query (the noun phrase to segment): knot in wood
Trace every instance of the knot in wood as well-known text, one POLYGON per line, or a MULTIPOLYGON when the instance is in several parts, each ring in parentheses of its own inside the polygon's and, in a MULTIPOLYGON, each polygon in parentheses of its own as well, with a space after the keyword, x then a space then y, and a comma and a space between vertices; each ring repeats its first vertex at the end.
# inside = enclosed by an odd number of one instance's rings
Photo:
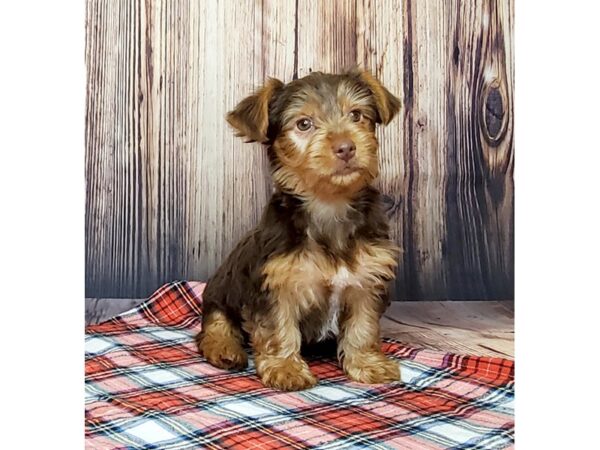
POLYGON ((489 145, 496 146, 500 143, 506 134, 508 106, 504 95, 501 89, 499 80, 495 80, 485 88, 483 97, 481 113, 481 123, 483 134, 489 145))

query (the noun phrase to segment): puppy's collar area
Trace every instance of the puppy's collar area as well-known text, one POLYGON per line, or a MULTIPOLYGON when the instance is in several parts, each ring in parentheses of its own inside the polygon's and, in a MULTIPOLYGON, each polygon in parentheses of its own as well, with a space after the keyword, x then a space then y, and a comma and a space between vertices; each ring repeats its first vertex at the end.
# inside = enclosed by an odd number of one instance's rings
POLYGON ((308 214, 318 222, 327 221, 341 222, 347 220, 350 211, 353 210, 352 204, 350 200, 325 201, 317 198, 307 198, 303 200, 303 205, 308 214))
POLYGON ((351 212, 357 212, 357 206, 365 196, 369 196, 369 192, 374 189, 370 186, 365 187, 351 196, 337 197, 331 199, 321 198, 317 196, 309 196, 299 194, 291 190, 280 187, 275 187, 273 192, 281 194, 286 200, 287 205, 294 208, 299 207, 303 209, 308 215, 328 215, 341 220, 345 219, 351 212))

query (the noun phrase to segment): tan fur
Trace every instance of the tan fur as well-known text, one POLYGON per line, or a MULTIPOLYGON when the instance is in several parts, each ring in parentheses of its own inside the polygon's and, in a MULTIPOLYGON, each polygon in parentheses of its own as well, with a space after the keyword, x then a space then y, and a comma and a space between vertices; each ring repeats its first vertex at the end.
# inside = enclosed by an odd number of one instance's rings
POLYGON ((387 281, 392 280, 394 276, 394 269, 396 268, 399 254, 399 248, 389 240, 382 240, 369 243, 358 243, 356 249, 354 260, 356 261, 354 267, 361 279, 361 285, 366 289, 370 288, 374 289, 377 294, 386 289, 387 281))
MULTIPOLYGON (((303 317, 313 311, 327 312, 331 282, 340 268, 340 264, 326 256, 315 244, 309 251, 301 251, 274 258, 268 261, 263 270, 265 277, 263 289, 273 292, 277 299, 277 308, 273 313, 272 328, 266 327, 256 330, 253 336, 253 346, 260 349, 257 356, 257 370, 265 383, 271 386, 285 377, 275 373, 291 366, 302 369, 297 379, 293 380, 294 385, 306 383, 311 379, 308 375, 308 368, 299 355, 302 338, 309 342, 318 338, 320 322, 303 323, 303 330, 298 329, 303 317)), ((354 255, 354 260, 346 267, 351 276, 350 284, 341 294, 343 308, 345 312, 338 352, 344 364, 344 369, 353 380, 368 383, 379 383, 394 377, 398 379, 398 367, 395 372, 379 348, 379 319, 383 311, 381 301, 376 297, 386 289, 386 280, 392 279, 397 259, 397 248, 387 240, 374 244, 358 243, 354 255)))
MULTIPOLYGON (((266 263, 263 269, 264 278, 263 289, 276 293, 280 303, 287 303, 285 307, 279 310, 278 323, 285 323, 299 319, 313 309, 326 310, 327 295, 329 291, 329 284, 339 270, 340 264, 330 258, 314 243, 311 249, 296 252, 273 258, 266 263)), ((381 241, 374 244, 368 243, 358 243, 354 254, 354 258, 347 268, 354 278, 354 283, 366 290, 370 290, 376 294, 383 292, 386 287, 386 280, 391 280, 394 275, 394 270, 397 264, 398 248, 389 241, 381 241)))
POLYGON ((233 128, 237 130, 236 136, 246 138, 250 141, 263 142, 267 141, 268 117, 268 109, 269 101, 277 90, 284 85, 281 81, 270 77, 266 82, 264 86, 259 89, 252 95, 244 100, 232 111, 227 114, 226 118, 228 122, 233 128))
POLYGON ((387 125, 397 113, 400 108, 400 101, 383 86, 372 74, 367 71, 360 71, 359 76, 369 87, 374 96, 381 121, 385 125, 387 125))
POLYGON ((379 172, 377 156, 378 143, 373 131, 372 108, 366 98, 346 89, 338 88, 338 102, 340 109, 340 116, 334 119, 324 115, 317 101, 302 103, 286 111, 284 130, 284 136, 275 142, 273 148, 282 164, 273 174, 275 183, 294 192, 327 200, 347 198, 375 179, 379 172), (339 161, 331 150, 333 139, 345 136, 356 143, 356 155, 352 163, 356 171, 349 174, 334 174, 339 166, 339 161), (304 136, 295 129, 295 122, 302 117, 312 117, 319 129, 308 138, 304 136), (360 109, 365 117, 359 122, 351 122, 347 115, 354 109, 360 109))
MULTIPOLYGON (((331 261, 327 259, 323 253, 316 249, 312 251, 302 251, 289 254, 269 260, 262 271, 265 276, 263 289, 275 293, 279 307, 275 313, 275 323, 286 327, 289 331, 281 330, 280 334, 288 335, 281 339, 282 345, 288 349, 287 353, 300 350, 302 334, 299 328, 300 321, 311 311, 325 312, 327 308, 327 301, 329 290, 326 280, 331 278, 336 271, 331 261), (294 339, 293 343, 289 338, 291 334, 294 339), (290 328, 294 328, 290 334, 290 328)), ((318 330, 309 325, 302 330, 307 338, 316 336, 318 330)))
POLYGON ((285 277, 283 273, 291 255, 285 257, 271 259, 264 269, 266 274, 265 289, 270 289, 277 300, 269 316, 253 324, 249 330, 252 344, 255 352, 255 361, 257 373, 265 385, 282 390, 298 390, 307 388, 315 385, 317 380, 300 355, 302 336, 299 327, 300 318, 305 310, 323 294, 317 289, 311 289, 310 285, 302 286, 296 283, 293 277, 285 277))
POLYGON ((274 321, 269 324, 257 324, 251 335, 251 340, 255 356, 255 363, 257 374, 265 385, 279 390, 292 391, 305 389, 315 385, 317 380, 310 370, 307 364, 300 355, 301 337, 296 318, 291 317, 288 313, 279 311, 275 314, 274 321), (280 321, 275 326, 275 321, 280 321))
POLYGON ((398 363, 387 358, 380 349, 380 337, 379 320, 382 313, 380 303, 373 293, 372 289, 349 287, 345 293, 345 311, 340 335, 338 341, 338 355, 344 371, 350 379, 361 383, 376 384, 397 381, 401 378, 398 363))
POLYGON ((275 389, 286 391, 296 391, 310 388, 316 385, 318 381, 304 360, 297 354, 287 358, 281 358, 270 356, 264 356, 257 350, 256 361, 256 366, 258 374, 264 384, 275 389))
POLYGON ((273 147, 279 158, 284 164, 273 173, 274 180, 283 187, 303 195, 316 197, 326 200, 338 199, 350 196, 372 181, 378 176, 379 170, 377 160, 377 141, 374 135, 367 133, 362 133, 358 130, 347 134, 350 139, 357 143, 358 150, 355 159, 356 171, 348 174, 335 175, 335 167, 338 162, 331 150, 331 136, 316 133, 304 152, 298 152, 297 147, 291 138, 282 138, 273 147))
POLYGON ((247 355, 242 346, 243 339, 240 330, 236 328, 222 312, 218 311, 213 311, 204 318, 202 331, 197 338, 197 342, 199 350, 210 363, 217 367, 225 369, 240 369, 247 367, 247 355))

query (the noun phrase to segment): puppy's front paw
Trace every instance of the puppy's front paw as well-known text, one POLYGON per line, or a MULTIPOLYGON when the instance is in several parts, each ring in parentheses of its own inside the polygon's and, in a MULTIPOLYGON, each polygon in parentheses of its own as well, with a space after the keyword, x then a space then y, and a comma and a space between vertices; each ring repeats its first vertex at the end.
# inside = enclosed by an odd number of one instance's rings
POLYGON ((379 384, 388 383, 400 380, 400 370, 398 362, 389 359, 382 354, 375 353, 354 354, 351 359, 346 359, 344 363, 344 371, 351 380, 361 383, 368 384, 379 384))
POLYGON ((261 369, 260 374, 260 378, 265 385, 274 389, 286 391, 295 391, 307 389, 316 385, 318 381, 309 368, 305 361, 299 358, 273 358, 262 361, 260 365, 261 369))
POLYGON ((237 340, 233 339, 222 339, 218 341, 207 336, 204 336, 198 339, 199 350, 204 356, 210 364, 216 367, 227 370, 240 370, 248 367, 248 358, 245 351, 237 340))

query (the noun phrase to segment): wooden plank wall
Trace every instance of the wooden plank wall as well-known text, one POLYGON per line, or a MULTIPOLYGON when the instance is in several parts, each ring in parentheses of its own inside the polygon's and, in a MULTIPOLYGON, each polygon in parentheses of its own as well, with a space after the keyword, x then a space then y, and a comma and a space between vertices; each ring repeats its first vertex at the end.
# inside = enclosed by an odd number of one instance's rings
POLYGON ((513 297, 513 1, 322 0, 257 1, 130 0, 87 0, 87 25, 86 62, 88 74, 86 130, 86 297, 144 297, 164 282, 176 279, 206 279, 241 237, 257 221, 271 191, 264 149, 234 138, 224 119, 225 113, 269 75, 287 81, 315 70, 339 71, 356 64, 371 70, 404 103, 400 116, 379 133, 381 148, 381 174, 379 186, 388 197, 394 237, 403 250, 394 294, 396 299, 509 299, 513 297))

